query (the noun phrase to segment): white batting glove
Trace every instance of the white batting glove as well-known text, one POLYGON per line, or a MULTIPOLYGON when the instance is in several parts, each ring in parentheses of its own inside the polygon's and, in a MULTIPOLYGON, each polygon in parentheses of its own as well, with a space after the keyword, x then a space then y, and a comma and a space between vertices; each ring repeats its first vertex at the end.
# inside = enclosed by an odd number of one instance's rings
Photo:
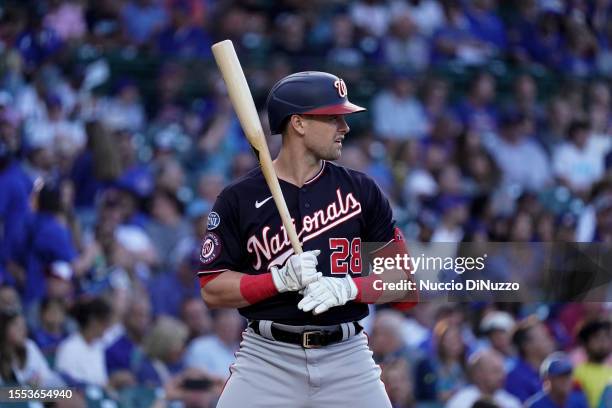
POLYGON ((308 285, 304 291, 304 298, 298 304, 298 309, 308 312, 314 309, 313 313, 316 315, 323 313, 332 307, 340 306, 346 304, 347 302, 356 298, 358 291, 356 284, 350 276, 346 275, 344 278, 324 277, 308 285))
POLYGON ((297 291, 303 289, 309 284, 316 281, 322 276, 322 272, 317 272, 316 267, 318 263, 317 257, 320 253, 320 250, 308 251, 298 255, 292 255, 287 261, 283 267, 279 268, 275 266, 271 267, 271 272, 274 284, 280 293, 291 291, 297 291))

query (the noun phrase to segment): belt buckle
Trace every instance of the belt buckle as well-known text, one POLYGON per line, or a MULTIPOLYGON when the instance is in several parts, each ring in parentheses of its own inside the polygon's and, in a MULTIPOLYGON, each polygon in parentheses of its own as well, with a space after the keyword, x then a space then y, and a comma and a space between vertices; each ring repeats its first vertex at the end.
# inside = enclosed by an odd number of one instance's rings
POLYGON ((304 331, 302 334, 302 347, 305 349, 314 349, 322 347, 322 345, 319 345, 311 344, 311 336, 315 336, 319 335, 320 336, 324 335, 324 332, 321 330, 312 330, 310 331, 304 331))

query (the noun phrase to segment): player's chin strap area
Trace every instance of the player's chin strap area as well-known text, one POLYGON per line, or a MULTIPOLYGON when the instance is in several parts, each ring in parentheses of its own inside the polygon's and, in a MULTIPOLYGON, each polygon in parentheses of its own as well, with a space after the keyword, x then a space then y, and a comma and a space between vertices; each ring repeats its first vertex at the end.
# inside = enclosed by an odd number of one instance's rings
POLYGON ((361 332, 364 328, 357 322, 343 323, 331 326, 319 326, 311 327, 283 325, 264 320, 252 320, 248 325, 255 333, 271 340, 299 345, 306 349, 310 349, 323 347, 346 340, 361 332))

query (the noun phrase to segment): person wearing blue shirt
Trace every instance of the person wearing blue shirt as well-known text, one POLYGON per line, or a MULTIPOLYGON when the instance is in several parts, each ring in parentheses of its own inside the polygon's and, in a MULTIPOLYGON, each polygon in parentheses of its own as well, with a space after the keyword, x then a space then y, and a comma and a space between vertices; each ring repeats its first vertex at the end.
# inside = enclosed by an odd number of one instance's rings
POLYGON ((542 382, 538 370, 544 360, 554 349, 554 343, 545 326, 536 316, 530 316, 519 323, 513 335, 513 342, 519 353, 519 357, 513 370, 507 375, 505 389, 512 394, 524 402, 529 398, 542 390, 542 382))
POLYGON ((25 242, 25 224, 30 212, 29 201, 29 194, 32 188, 26 181, 25 174, 14 157, 14 151, 5 139, 0 137, 0 258, 0 271, 2 275, 2 281, 12 285, 18 285, 22 283, 15 280, 15 276, 9 272, 11 267, 22 263, 22 258, 25 242))
POLYGON ((133 298, 126 311, 124 319, 124 334, 121 336, 105 350, 105 360, 107 372, 109 376, 109 382, 116 388, 120 388, 132 384, 136 381, 132 373, 138 361, 143 358, 143 352, 141 349, 141 344, 151 325, 151 306, 147 295, 133 298))
POLYGON ((29 304, 42 298, 46 292, 46 273, 54 262, 60 261, 70 264, 77 258, 77 251, 74 245, 70 230, 61 220, 62 207, 61 200, 61 192, 58 185, 48 184, 40 190, 38 204, 38 212, 33 216, 30 224, 27 228, 27 239, 29 251, 27 270, 27 282, 23 295, 24 303, 29 304))
POLYGON ((194 281, 192 272, 195 265, 198 265, 199 259, 199 252, 195 251, 190 252, 182 258, 177 267, 176 271, 159 274, 152 279, 149 288, 153 305, 153 310, 156 315, 163 314, 178 317, 180 313, 180 308, 183 301, 188 298, 198 298, 200 294, 199 285, 194 281))
POLYGON ((526 408, 588 408, 588 402, 583 392, 579 389, 574 388, 572 380, 573 365, 564 353, 553 353, 543 361, 541 368, 540 373, 544 382, 544 390, 527 400, 525 404, 526 408))
POLYGON ((494 76, 485 71, 480 71, 473 79, 470 85, 470 90, 466 98, 459 102, 455 109, 455 113, 463 125, 467 128, 480 134, 491 132, 496 132, 498 127, 498 113, 494 103, 496 95, 496 81, 494 76))
POLYGON ((210 36, 200 27, 195 25, 191 22, 190 5, 184 1, 179 1, 172 8, 170 17, 171 23, 168 27, 159 34, 157 38, 157 47, 160 53, 165 56, 171 56, 183 58, 190 58, 209 59, 212 55, 211 48, 212 42, 210 36))
POLYGON ((62 341, 68 336, 68 331, 66 323, 66 305, 63 299, 57 298, 45 297, 40 303, 40 323, 31 327, 30 336, 38 346, 49 363, 53 365, 57 348, 62 341))
POLYGON ((507 43, 505 27, 503 22, 498 15, 497 10, 493 9, 491 1, 473 1, 467 10, 466 16, 469 24, 470 33, 484 43, 494 46, 499 53, 505 50, 507 43))

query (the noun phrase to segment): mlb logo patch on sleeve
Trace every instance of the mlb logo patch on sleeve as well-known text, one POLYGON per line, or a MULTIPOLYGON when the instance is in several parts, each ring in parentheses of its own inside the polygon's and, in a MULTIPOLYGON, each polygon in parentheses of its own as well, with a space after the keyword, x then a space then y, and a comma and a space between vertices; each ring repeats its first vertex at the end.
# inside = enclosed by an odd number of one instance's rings
POLYGON ((211 232, 207 232, 203 239, 202 244, 200 256, 200 260, 204 265, 208 264, 212 262, 217 258, 221 251, 222 246, 221 241, 217 234, 211 232))
POLYGON ((209 213, 207 221, 207 230, 213 230, 219 226, 221 220, 219 214, 213 211, 209 213))

